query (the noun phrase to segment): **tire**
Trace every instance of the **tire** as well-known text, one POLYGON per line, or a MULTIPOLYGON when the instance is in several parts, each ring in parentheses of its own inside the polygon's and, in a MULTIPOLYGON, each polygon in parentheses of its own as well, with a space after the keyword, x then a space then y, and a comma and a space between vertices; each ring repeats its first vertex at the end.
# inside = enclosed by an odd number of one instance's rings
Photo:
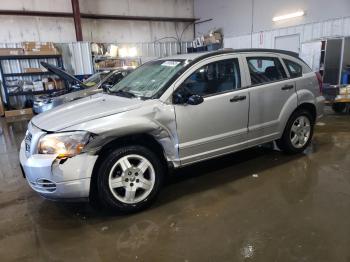
POLYGON ((346 107, 346 104, 344 103, 334 103, 333 105, 332 103, 332 108, 334 112, 339 113, 345 112, 344 111, 346 107))
POLYGON ((112 211, 116 211, 120 213, 133 213, 147 208, 156 198, 162 186, 165 169, 158 156, 147 148, 139 145, 134 145, 130 146, 125 146, 111 151, 102 162, 98 171, 97 178, 97 185, 98 195, 102 204, 112 211))
POLYGON ((314 121, 312 116, 310 112, 306 110, 297 110, 292 114, 287 123, 282 136, 281 139, 277 140, 277 144, 280 149, 286 153, 291 154, 295 154, 303 152, 307 148, 311 142, 313 134, 314 125, 314 121), (304 125, 309 127, 302 128, 301 120, 303 119, 306 124, 304 125))

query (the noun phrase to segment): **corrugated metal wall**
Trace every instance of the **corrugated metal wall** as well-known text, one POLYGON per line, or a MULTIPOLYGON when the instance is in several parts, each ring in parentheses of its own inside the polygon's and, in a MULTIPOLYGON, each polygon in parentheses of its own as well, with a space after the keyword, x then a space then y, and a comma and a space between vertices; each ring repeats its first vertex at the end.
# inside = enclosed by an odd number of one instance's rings
POLYGON ((327 38, 343 36, 350 36, 350 17, 345 17, 343 18, 335 19, 314 23, 307 24, 296 26, 289 27, 255 33, 251 36, 250 34, 238 36, 224 38, 224 48, 249 48, 251 47, 256 48, 274 48, 275 44, 275 37, 297 34, 301 35, 300 36, 300 43, 303 43, 323 38, 327 38))
MULTIPOLYGON (((75 42, 73 43, 55 43, 56 46, 62 54, 65 69, 72 74, 77 75, 93 74, 93 66, 91 54, 91 42, 75 42)), ((122 48, 124 46, 137 48, 137 52, 143 62, 153 59, 177 54, 181 46, 181 53, 187 53, 187 47, 192 46, 192 42, 181 42, 180 45, 176 42, 153 42, 151 43, 115 43, 122 48)), ((4 62, 5 73, 18 73, 23 72, 24 68, 29 67, 40 67, 39 62, 41 61, 45 61, 49 63, 56 64, 55 59, 43 59, 41 60, 13 60, 4 62)), ((0 48, 21 48, 21 43, 0 43, 0 48)))
POLYGON ((91 42, 74 42, 72 43, 66 43, 56 44, 63 56, 62 56, 65 69, 69 72, 75 75, 93 74, 94 72, 92 61, 91 50, 91 42))

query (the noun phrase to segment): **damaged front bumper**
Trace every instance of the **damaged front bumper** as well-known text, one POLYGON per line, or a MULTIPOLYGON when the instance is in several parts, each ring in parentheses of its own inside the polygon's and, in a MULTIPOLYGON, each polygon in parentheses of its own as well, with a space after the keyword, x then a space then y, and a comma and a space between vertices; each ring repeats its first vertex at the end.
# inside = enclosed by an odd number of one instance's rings
POLYGON ((33 190, 37 192, 44 197, 49 199, 58 200, 85 199, 89 197, 90 187, 90 182, 93 169, 97 156, 84 153, 65 160, 56 159, 56 155, 33 154, 27 157, 25 150, 24 140, 21 145, 20 154, 20 161, 27 181, 33 190))

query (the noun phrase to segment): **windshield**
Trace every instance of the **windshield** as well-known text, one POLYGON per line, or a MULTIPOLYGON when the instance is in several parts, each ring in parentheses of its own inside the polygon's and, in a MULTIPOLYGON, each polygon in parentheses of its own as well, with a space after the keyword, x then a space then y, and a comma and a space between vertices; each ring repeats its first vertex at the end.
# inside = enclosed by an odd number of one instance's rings
POLYGON ((102 72, 94 74, 85 80, 84 79, 84 84, 88 86, 92 86, 97 84, 105 77, 106 77, 109 72, 102 72))
POLYGON ((128 75, 124 78, 118 83, 108 90, 112 93, 128 93, 135 97, 150 98, 154 96, 158 91, 162 89, 169 80, 180 70, 184 67, 185 60, 155 60, 147 63, 141 66, 133 72, 128 75))

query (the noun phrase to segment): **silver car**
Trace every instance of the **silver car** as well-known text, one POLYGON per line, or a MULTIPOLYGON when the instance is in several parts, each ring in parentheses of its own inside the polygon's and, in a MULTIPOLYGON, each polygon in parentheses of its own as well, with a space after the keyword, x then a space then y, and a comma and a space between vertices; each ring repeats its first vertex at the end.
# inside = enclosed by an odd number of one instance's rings
POLYGON ((322 116, 324 99, 320 93, 322 83, 317 75, 294 53, 285 51, 262 49, 247 49, 243 50, 223 50, 214 52, 187 54, 164 58, 146 63, 137 69, 111 88, 109 94, 98 94, 71 102, 34 117, 29 124, 25 138, 21 145, 20 160, 27 182, 33 189, 46 198, 63 200, 74 199, 85 199, 97 195, 103 203, 113 209, 124 212, 134 212, 144 208, 154 201, 161 188, 163 180, 170 168, 177 168, 220 156, 268 142, 275 141, 282 150, 288 153, 300 153, 308 146, 312 138, 314 125, 317 119, 322 116))
MULTIPOLYGON (((72 85, 69 91, 65 90, 61 90, 49 95, 44 95, 36 97, 33 103, 33 111, 37 114, 42 113, 62 104, 75 100, 101 92, 107 89, 120 81, 124 77, 128 74, 134 70, 131 68, 122 68, 111 71, 107 71, 96 73, 87 79, 83 83, 73 76, 69 74, 63 70, 56 68, 56 70, 51 70, 53 72, 72 85)), ((47 64, 50 68, 51 69, 55 66, 47 64)))

